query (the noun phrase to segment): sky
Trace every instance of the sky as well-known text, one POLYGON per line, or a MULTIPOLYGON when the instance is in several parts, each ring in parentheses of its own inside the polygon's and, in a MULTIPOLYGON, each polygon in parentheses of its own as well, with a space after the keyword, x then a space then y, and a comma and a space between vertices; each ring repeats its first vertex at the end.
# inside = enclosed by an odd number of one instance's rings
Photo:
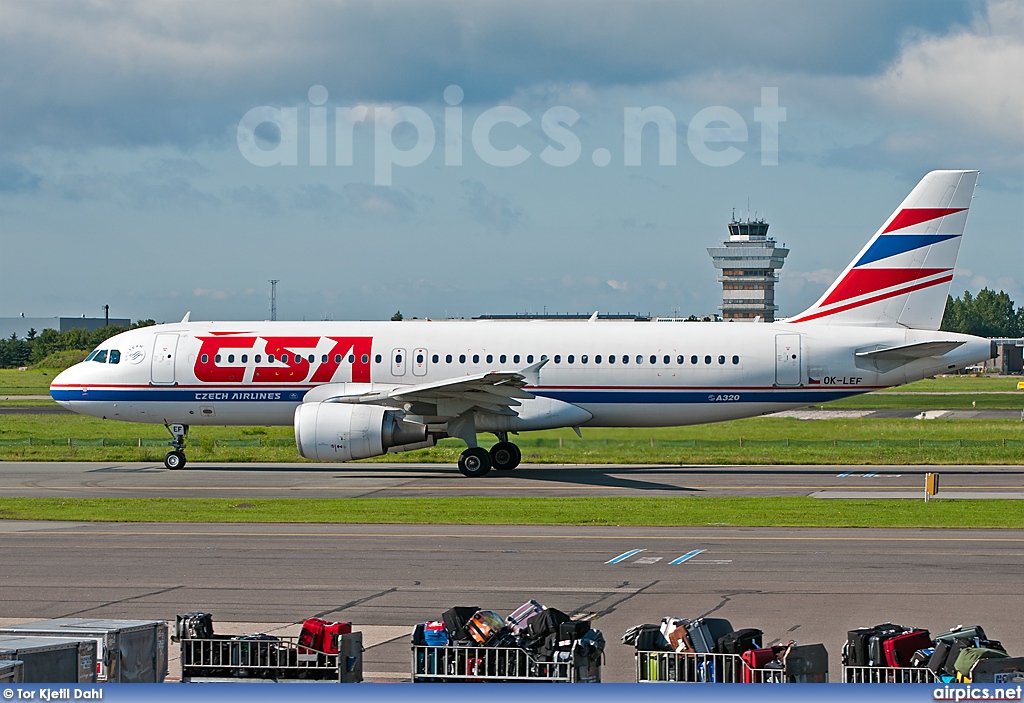
POLYGON ((270 279, 277 279, 278 319, 385 319, 398 309, 407 317, 445 318, 520 312, 626 312, 677 315, 714 313, 722 293, 706 248, 722 241, 732 214, 766 216, 772 236, 791 249, 775 296, 782 316, 795 314, 814 302, 924 174, 933 169, 979 169, 981 174, 952 288, 954 294, 989 286, 1024 304, 1024 7, 1018 0, 853 0, 849 2, 725 0, 480 3, 473 0, 350 2, 60 2, 3 0, 0 17, 0 316, 103 315, 144 319, 268 319, 270 279))

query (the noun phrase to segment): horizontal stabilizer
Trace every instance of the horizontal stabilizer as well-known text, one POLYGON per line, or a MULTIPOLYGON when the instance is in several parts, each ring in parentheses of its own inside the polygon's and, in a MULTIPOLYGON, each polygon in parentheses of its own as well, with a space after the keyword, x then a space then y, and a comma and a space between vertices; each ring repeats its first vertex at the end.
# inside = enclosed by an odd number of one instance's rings
POLYGON ((893 361, 902 360, 911 360, 930 357, 940 357, 966 343, 961 341, 931 341, 867 351, 857 352, 856 356, 863 359, 893 361))

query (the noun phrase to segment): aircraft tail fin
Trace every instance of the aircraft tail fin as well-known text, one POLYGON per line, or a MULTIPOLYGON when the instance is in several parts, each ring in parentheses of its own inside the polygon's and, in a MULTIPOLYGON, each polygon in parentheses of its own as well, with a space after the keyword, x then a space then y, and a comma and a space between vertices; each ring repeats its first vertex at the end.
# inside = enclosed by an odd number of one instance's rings
POLYGON ((821 324, 897 327, 938 330, 941 323, 958 253, 979 171, 931 171, 919 183, 818 301, 805 311, 787 320, 792 323, 815 321, 821 324))

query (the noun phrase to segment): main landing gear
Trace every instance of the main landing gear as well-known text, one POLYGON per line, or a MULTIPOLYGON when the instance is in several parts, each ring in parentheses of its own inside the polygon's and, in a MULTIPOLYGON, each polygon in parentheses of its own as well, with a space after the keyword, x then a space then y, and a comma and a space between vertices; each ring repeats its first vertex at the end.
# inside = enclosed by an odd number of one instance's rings
POLYGON ((521 460, 521 452, 516 445, 508 441, 507 433, 498 433, 499 441, 491 448, 489 452, 481 447, 469 447, 460 456, 458 463, 459 470, 463 475, 474 478, 486 475, 492 468, 499 471, 509 471, 516 468, 521 460))
POLYGON ((180 424, 164 424, 172 436, 172 440, 169 444, 174 448, 164 456, 164 464, 167 469, 174 470, 184 468, 187 460, 183 450, 187 439, 189 426, 180 424))

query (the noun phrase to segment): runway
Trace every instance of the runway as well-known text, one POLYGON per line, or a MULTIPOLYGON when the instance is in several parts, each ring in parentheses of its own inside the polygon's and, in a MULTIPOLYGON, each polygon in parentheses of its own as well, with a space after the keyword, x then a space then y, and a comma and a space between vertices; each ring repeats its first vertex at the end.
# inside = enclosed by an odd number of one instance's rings
POLYGON ((184 470, 169 471, 160 463, 94 462, 0 462, 0 496, 47 497, 158 497, 293 498, 484 496, 800 496, 836 492, 923 496, 924 473, 935 470, 941 474, 941 495, 965 497, 1003 492, 1015 495, 1024 490, 1024 466, 968 466, 680 465, 526 465, 507 473, 493 472, 480 479, 465 479, 452 464, 289 464, 247 463, 213 464, 189 463, 184 470))
POLYGON ((630 626, 667 617, 726 616, 735 627, 760 627, 770 642, 824 643, 831 654, 833 681, 839 678, 839 655, 847 629, 890 621, 942 631, 960 623, 980 623, 1012 653, 1024 652, 1024 530, 936 530, 672 528, 356 525, 91 524, 0 521, 0 624, 54 617, 173 618, 176 613, 199 609, 213 613, 218 631, 283 631, 311 615, 351 621, 374 635, 364 657, 368 680, 399 681, 409 673, 408 633, 416 622, 437 618, 451 605, 476 605, 507 613, 531 597, 571 613, 590 613, 608 641, 605 681, 633 681, 633 651, 618 640, 630 626))

